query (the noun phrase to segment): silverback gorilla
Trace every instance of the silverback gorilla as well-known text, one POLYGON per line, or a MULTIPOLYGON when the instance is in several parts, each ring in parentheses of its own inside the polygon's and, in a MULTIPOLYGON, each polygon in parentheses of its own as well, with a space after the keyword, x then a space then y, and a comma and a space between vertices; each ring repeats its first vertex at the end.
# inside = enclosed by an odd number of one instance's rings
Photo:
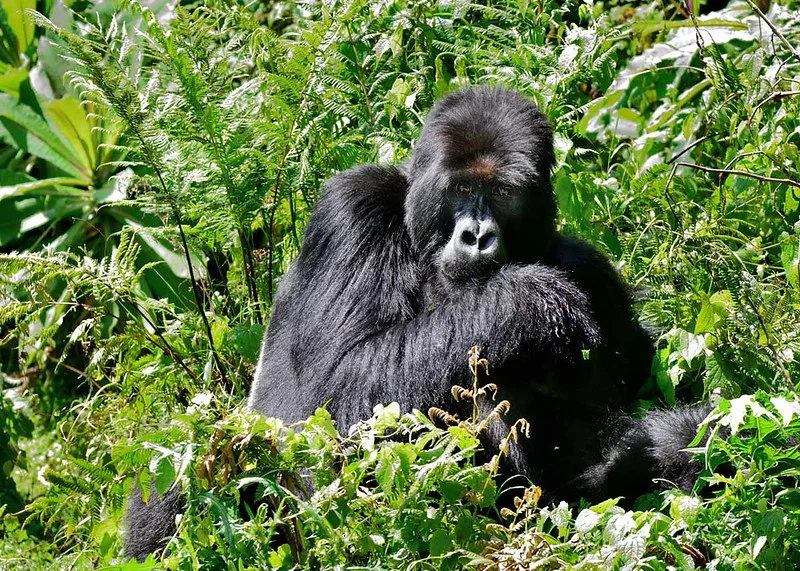
MULTIPOLYGON (((251 409, 290 421, 302 421, 325 403, 341 429, 370 416, 374 404, 397 401, 404 411, 435 406, 453 411, 452 385, 469 386, 468 350, 476 344, 491 366, 491 380, 512 404, 509 425, 522 415, 532 423, 531 439, 522 439, 507 459, 506 474, 522 474, 542 487, 546 498, 598 500, 614 496, 633 498, 654 488, 654 478, 689 489, 698 472, 685 451, 707 411, 704 407, 652 412, 637 421, 622 414, 649 373, 653 344, 632 313, 628 291, 609 262, 589 244, 556 232, 556 203, 549 176, 554 163, 552 130, 546 118, 529 100, 514 92, 493 88, 466 88, 444 98, 430 113, 410 160, 400 167, 359 166, 328 181, 307 226, 300 254, 280 284, 249 399, 251 409)), ((135 492, 129 503, 127 554, 141 560, 174 531, 174 516, 179 504, 174 493, 145 505, 135 492)), ((491 453, 506 434, 502 427, 491 432, 484 445, 491 453)))

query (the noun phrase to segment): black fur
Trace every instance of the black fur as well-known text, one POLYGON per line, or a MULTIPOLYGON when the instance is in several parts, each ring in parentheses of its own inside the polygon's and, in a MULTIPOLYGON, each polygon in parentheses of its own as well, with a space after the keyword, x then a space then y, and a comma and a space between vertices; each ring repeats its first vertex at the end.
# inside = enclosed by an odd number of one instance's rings
MULTIPOLYGON (((249 399, 251 409, 292 422, 303 420, 325 403, 342 430, 371 414, 374 404, 397 401, 403 410, 456 407, 449 393, 454 383, 469 387, 468 350, 476 344, 490 364, 492 380, 512 405, 509 425, 522 415, 532 423, 532 435, 511 452, 506 469, 541 484, 548 498, 600 500, 610 494, 631 496, 653 488, 653 478, 663 477, 689 488, 696 474, 682 448, 692 440, 702 409, 652 413, 641 421, 618 420, 651 370, 652 344, 632 313, 628 291, 609 262, 589 244, 556 233, 556 204, 549 177, 554 161, 551 126, 531 102, 514 92, 470 87, 445 98, 432 110, 410 161, 402 168, 361 165, 328 181, 309 220, 300 254, 280 284, 249 399)), ((149 541, 139 530, 145 519, 129 512, 130 546, 149 541)), ((489 453, 496 448, 507 426, 497 425, 487 435, 489 453)))
POLYGON ((125 554, 128 559, 132 557, 142 563, 150 553, 159 553, 166 545, 168 539, 176 533, 176 515, 183 511, 185 503, 180 494, 180 489, 177 485, 160 497, 153 485, 151 489, 148 503, 144 503, 141 490, 137 482, 134 486, 126 507, 126 523, 129 531, 125 539, 125 554))

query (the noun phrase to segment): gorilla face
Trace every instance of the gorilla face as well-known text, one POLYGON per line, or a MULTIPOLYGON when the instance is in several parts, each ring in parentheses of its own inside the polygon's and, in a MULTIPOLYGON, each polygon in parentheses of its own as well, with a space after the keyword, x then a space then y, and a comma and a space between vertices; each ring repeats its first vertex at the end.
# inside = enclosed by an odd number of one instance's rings
POLYGON ((444 99, 429 116, 406 171, 410 184, 406 200, 406 227, 428 278, 438 280, 441 290, 452 292, 454 287, 483 282, 506 263, 534 263, 548 250, 555 228, 555 201, 548 175, 553 164, 552 131, 544 115, 528 100, 513 92, 477 88, 457 92, 444 99))
POLYGON ((447 200, 452 219, 452 233, 444 248, 442 248, 438 262, 439 273, 444 279, 456 283, 464 283, 471 280, 479 281, 488 277, 507 261, 508 257, 504 242, 502 229, 510 226, 514 215, 521 211, 518 196, 501 197, 493 192, 491 185, 474 184, 466 186, 459 185, 455 190, 448 193, 447 200))

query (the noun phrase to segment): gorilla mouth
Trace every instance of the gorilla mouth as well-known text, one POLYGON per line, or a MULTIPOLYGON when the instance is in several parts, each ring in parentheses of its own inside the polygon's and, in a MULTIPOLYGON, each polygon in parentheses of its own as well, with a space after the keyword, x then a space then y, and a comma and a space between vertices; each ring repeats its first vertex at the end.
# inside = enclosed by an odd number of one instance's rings
POLYGON ((490 278, 498 272, 502 265, 497 259, 481 259, 477 260, 471 260, 467 263, 461 262, 456 260, 452 261, 442 261, 439 265, 439 272, 440 276, 445 282, 458 285, 477 284, 484 283, 490 278))

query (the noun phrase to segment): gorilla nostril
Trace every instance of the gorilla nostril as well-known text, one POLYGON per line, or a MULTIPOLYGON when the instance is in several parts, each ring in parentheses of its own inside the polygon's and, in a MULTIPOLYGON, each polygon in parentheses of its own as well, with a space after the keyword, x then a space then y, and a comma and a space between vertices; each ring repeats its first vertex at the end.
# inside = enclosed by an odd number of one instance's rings
POLYGON ((477 243, 477 239, 474 233, 467 230, 464 230, 461 234, 461 239, 462 243, 469 246, 473 246, 477 243))
POLYGON ((496 234, 492 232, 482 235, 478 242, 478 249, 482 251, 487 250, 493 248, 497 241, 496 234))

